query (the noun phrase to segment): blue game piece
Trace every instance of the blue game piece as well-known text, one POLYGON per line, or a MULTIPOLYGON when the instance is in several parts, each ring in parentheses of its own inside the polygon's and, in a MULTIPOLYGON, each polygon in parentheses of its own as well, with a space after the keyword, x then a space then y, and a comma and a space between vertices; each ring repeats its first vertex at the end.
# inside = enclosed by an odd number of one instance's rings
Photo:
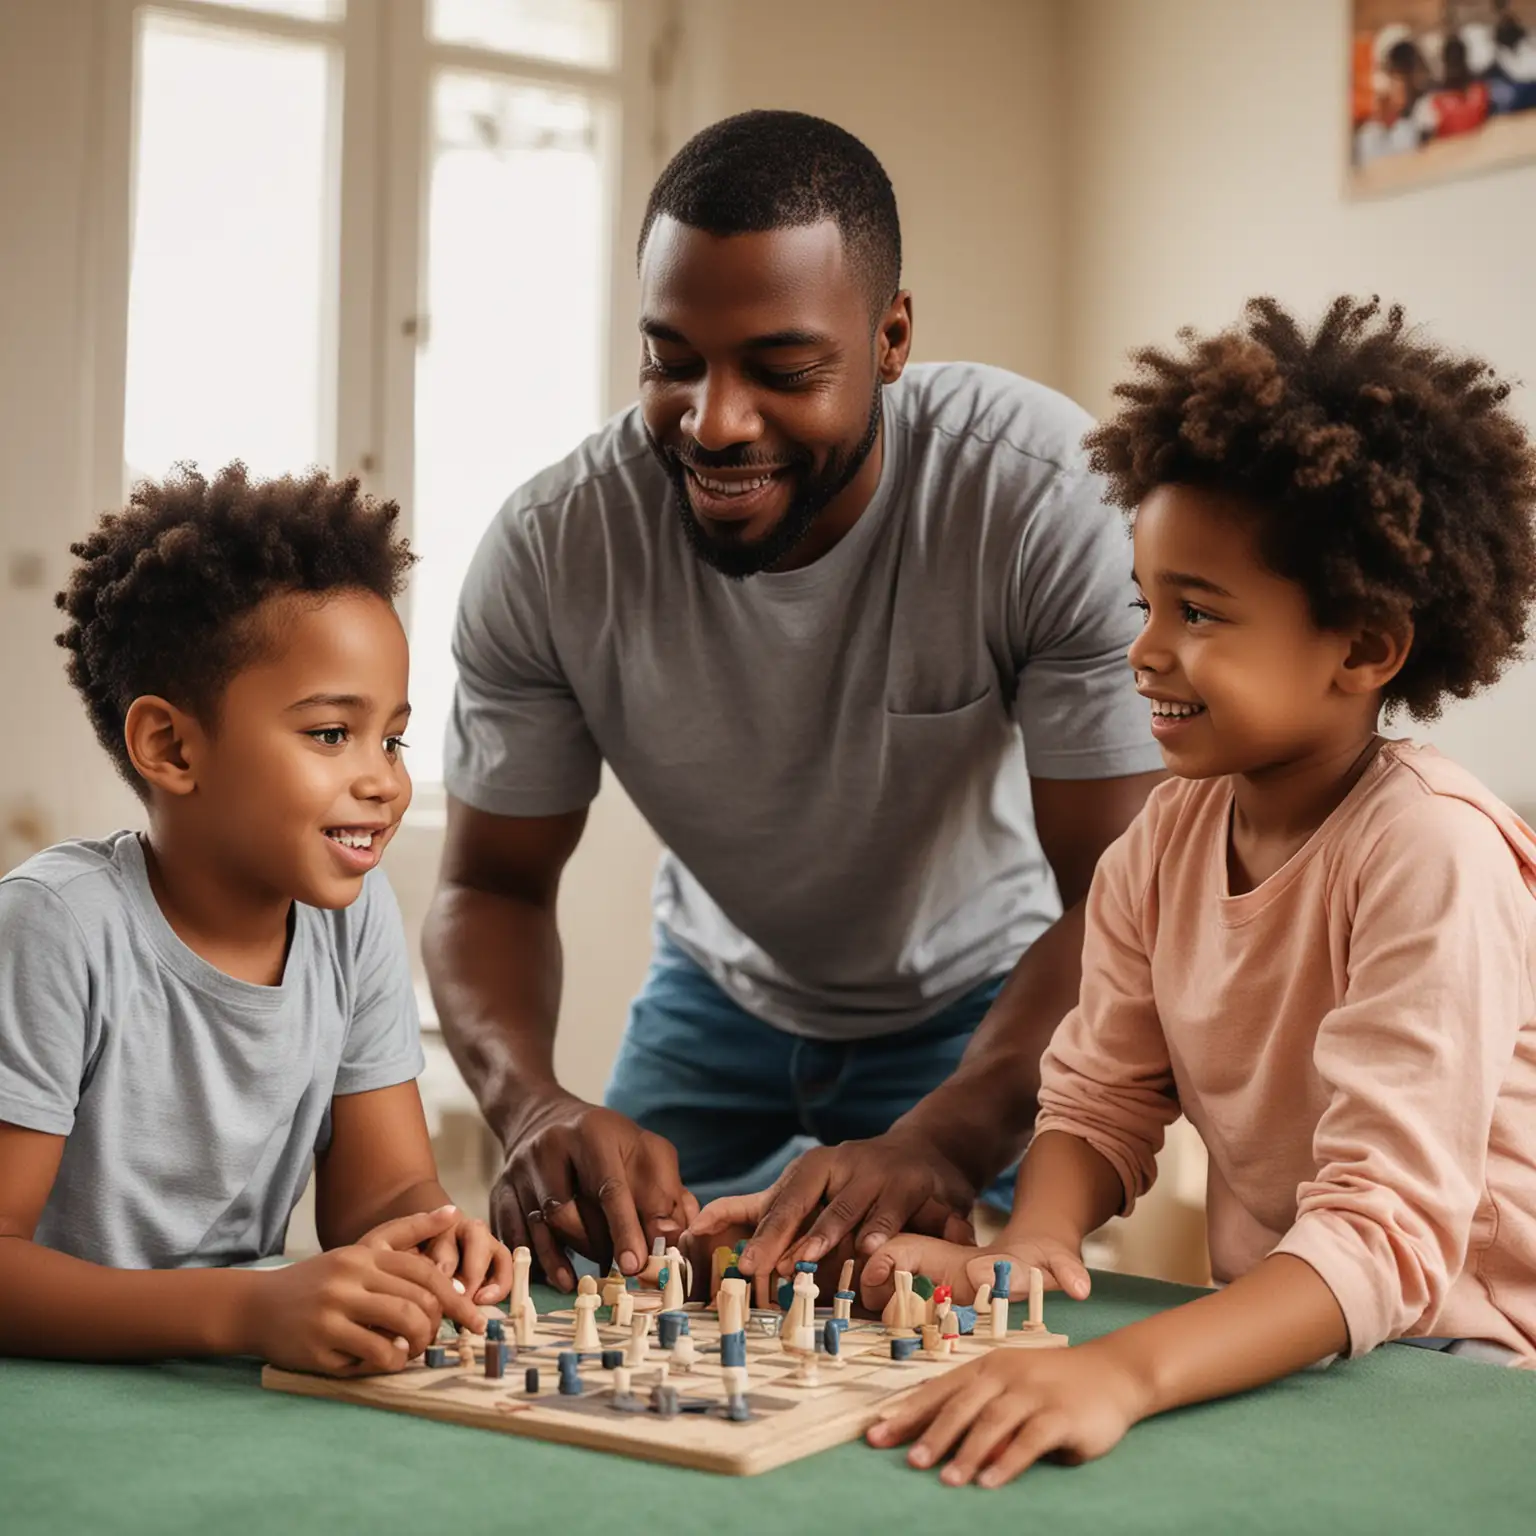
POLYGON ((891 1338, 890 1345, 891 1357, 893 1361, 904 1361, 912 1358, 920 1346, 921 1341, 915 1337, 902 1337, 898 1336, 891 1338))
POLYGON ((559 1394, 564 1395, 581 1395, 583 1391, 583 1384, 579 1375, 579 1357, 574 1351, 561 1351, 558 1357, 559 1379, 559 1394))
POLYGON ((999 1260, 994 1263, 994 1280, 992 1288, 992 1298, 1009 1300, 1010 1292, 1010 1280, 1012 1265, 1010 1261, 1004 1260, 999 1260))
POLYGON ((651 1409, 665 1419, 676 1416, 679 1411, 679 1393, 676 1387, 665 1385, 658 1385, 652 1388, 651 1399, 651 1409))
POLYGON ((528 1367, 525 1372, 525 1390, 528 1395, 536 1395, 539 1391, 540 1375, 538 1367, 528 1367))
POLYGON ((857 1293, 852 1290, 840 1290, 834 1293, 836 1299, 845 1299, 851 1301, 857 1300, 857 1293))
POLYGON ((440 1345, 429 1345, 426 1351, 425 1364, 427 1368, 434 1369, 444 1368, 448 1364, 446 1347, 440 1345))
POLYGON ((499 1317, 488 1319, 485 1338, 489 1341, 503 1341, 505 1336, 503 1320, 499 1317))
POLYGON ((811 1261, 795 1261, 794 1268, 797 1273, 807 1273, 814 1274, 817 1269, 816 1263, 811 1261))
POLYGON ((657 1316, 658 1342, 661 1348, 670 1349, 674 1346, 680 1333, 685 1329, 686 1319, 683 1313, 674 1310, 661 1312, 657 1316))
POLYGON ((722 1279, 739 1279, 744 1278, 735 1263, 727 1266, 723 1272, 722 1279))
POLYGON ((746 1338, 745 1329, 721 1336, 720 1345, 722 1367, 744 1367, 746 1363, 746 1338))
POLYGON ((837 1357, 840 1353, 840 1339, 841 1329, 838 1325, 843 1320, 830 1318, 825 1321, 822 1333, 822 1343, 825 1353, 830 1357, 837 1357))
POLYGON ((958 1330, 960 1335, 973 1335, 976 1323, 977 1314, 975 1306, 954 1306, 951 1311, 957 1322, 958 1330))
POLYGON ((787 1279, 780 1283, 777 1293, 778 1304, 781 1310, 786 1312, 790 1309, 793 1299, 793 1283, 787 1279))
POLYGON ((615 1370, 623 1365, 623 1351, 615 1349, 601 1351, 601 1365, 604 1370, 615 1370))
POLYGON ((848 1330, 851 1326, 851 1320, 847 1318, 834 1317, 827 1319, 828 1323, 835 1326, 839 1332, 848 1330))

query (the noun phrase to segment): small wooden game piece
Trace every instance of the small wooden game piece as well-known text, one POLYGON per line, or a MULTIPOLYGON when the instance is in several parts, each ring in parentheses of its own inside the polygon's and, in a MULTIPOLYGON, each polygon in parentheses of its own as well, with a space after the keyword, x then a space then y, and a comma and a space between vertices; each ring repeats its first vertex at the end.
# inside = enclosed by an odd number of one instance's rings
POLYGON ((614 1369, 613 1376, 613 1392, 616 1397, 625 1398, 632 1396, 631 1387, 632 1376, 630 1371, 627 1367, 619 1366, 614 1369))
POLYGON ((679 1411, 679 1393, 677 1388, 662 1384, 652 1387, 651 1400, 651 1409, 663 1418, 675 1418, 679 1411))
POLYGON ((841 1340, 842 1330, 838 1325, 838 1320, 830 1317, 825 1323, 822 1333, 822 1343, 823 1351, 828 1361, 832 1366, 841 1368, 843 1364, 841 1353, 841 1340))
POLYGON ((896 1361, 905 1361, 911 1359, 918 1349, 921 1341, 912 1335, 902 1336, 891 1336, 890 1343, 891 1360, 896 1361))
POLYGON ((448 1363, 447 1350, 443 1345, 439 1344, 428 1345, 425 1355, 425 1366, 430 1369, 438 1369, 446 1367, 448 1363))
POLYGON ((909 1320, 914 1303, 921 1304, 912 1291, 913 1276, 909 1271, 897 1270, 894 1275, 895 1290, 882 1312, 882 1323, 888 1331, 906 1332, 914 1325, 909 1320))
POLYGON ((722 1282, 719 1299, 718 1314, 719 1328, 722 1336, 742 1331, 745 1327, 748 1308, 748 1282, 741 1278, 728 1278, 722 1282))
POLYGON ((1043 1331, 1045 1327, 1043 1313, 1044 1279, 1043 1271, 1037 1266, 1030 1266, 1029 1273, 1028 1319, 1025 1326, 1028 1331, 1043 1331))
POLYGON ((618 1349, 604 1349, 601 1353, 601 1364, 604 1369, 613 1370, 623 1367, 623 1351, 618 1349))
POLYGON ((484 1375, 487 1380, 501 1380, 504 1373, 504 1344, 497 1340, 487 1340, 484 1352, 484 1375))
POLYGON ((652 1250, 645 1264, 635 1278, 637 1287, 644 1290, 657 1290, 660 1286, 659 1276, 665 1265, 666 1242, 664 1237, 656 1237, 653 1242, 652 1250))
POLYGON ((748 1370, 743 1366, 726 1366, 722 1371, 722 1385, 727 1397, 746 1396, 750 1378, 748 1370))
POLYGON ((598 1283, 596 1277, 590 1274, 583 1274, 578 1281, 577 1296, 594 1295, 598 1294, 598 1283))
POLYGON ((696 1348, 692 1335, 685 1333, 679 1336, 675 1342, 671 1354, 671 1367, 681 1373, 686 1373, 691 1371, 696 1359, 696 1348))
POLYGON ((634 1300, 633 1293, 626 1289, 620 1292, 614 1305, 613 1318, 613 1325, 620 1328, 630 1328, 634 1312, 634 1300))
POLYGON ((473 1370, 475 1364, 474 1351, 471 1333, 466 1329, 461 1329, 457 1339, 457 1353, 460 1370, 473 1370))
POLYGON ((672 1349, 683 1330, 686 1319, 685 1314, 679 1310, 667 1310, 656 1315, 657 1341, 662 1349, 672 1349))
POLYGON ((630 1338, 624 1363, 632 1369, 646 1365, 649 1353, 649 1332, 651 1321, 651 1314, 639 1313, 632 1318, 630 1338))
POLYGON ((627 1288, 625 1279, 616 1262, 611 1267, 603 1283, 601 1294, 602 1305, 610 1309, 616 1307, 619 1297, 627 1288))
POLYGON ((512 1325, 517 1344, 522 1348, 533 1347, 537 1312, 532 1302, 530 1289, 531 1251, 527 1246, 519 1245, 513 1252, 513 1285, 509 1303, 508 1317, 512 1325))
POLYGON ((575 1299, 575 1326, 573 1342, 575 1350, 581 1353, 595 1353, 601 1350, 601 1343, 596 1320, 596 1311, 600 1301, 595 1289, 586 1293, 579 1293, 575 1299))
POLYGON ((578 1356, 575 1351, 561 1351, 558 1357, 559 1383, 559 1393, 563 1396, 581 1395, 583 1391, 583 1384, 580 1377, 578 1356))
POLYGON ((816 1266, 808 1261, 798 1261, 795 1266, 791 1303, 781 1326, 781 1337, 795 1338, 800 1330, 814 1323, 815 1303, 819 1293, 814 1280, 816 1266))
POLYGON ((1006 1296, 998 1296, 994 1293, 991 1305, 991 1327, 990 1336, 993 1340, 1002 1341, 1008 1337, 1009 1327, 1009 1302, 1006 1296))
POLYGON ((675 1310, 682 1308, 687 1298, 684 1261, 680 1252, 676 1247, 668 1247, 665 1251, 666 1262, 662 1284, 662 1309, 675 1310))
POLYGON ((922 1325, 921 1332, 922 1336, 921 1341, 922 1352, 929 1356, 937 1356, 940 1351, 940 1331, 937 1323, 930 1322, 922 1325))
POLYGON ((525 1371, 525 1392, 529 1395, 535 1395, 539 1392, 540 1382, 540 1375, 538 1367, 528 1367, 525 1371))
POLYGON ((733 1266, 735 1261, 735 1252, 728 1246, 718 1246, 712 1252, 709 1303, 710 1310, 718 1312, 721 1284, 725 1277, 725 1271, 733 1266))
POLYGON ((973 1308, 977 1316, 988 1316, 990 1312, 991 1293, 992 1289, 990 1283, 984 1282, 977 1290, 973 1303, 973 1308))

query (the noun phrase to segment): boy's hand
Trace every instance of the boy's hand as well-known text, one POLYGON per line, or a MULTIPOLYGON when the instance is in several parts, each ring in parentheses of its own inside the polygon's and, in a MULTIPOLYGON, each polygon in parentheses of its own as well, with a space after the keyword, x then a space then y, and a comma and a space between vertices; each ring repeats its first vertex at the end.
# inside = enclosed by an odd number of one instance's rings
POLYGON ((270 1273, 254 1274, 247 1328, 251 1351, 273 1364, 290 1369, 349 1376, 398 1370, 436 1338, 444 1314, 475 1332, 484 1332, 485 1318, 466 1296, 455 1292, 449 1279, 422 1254, 359 1244, 331 1251, 270 1273))
POLYGON ((869 1444, 883 1449, 917 1438, 906 1458, 913 1467, 928 1468, 959 1444, 941 1480, 956 1487, 974 1481, 987 1488, 1000 1486, 1047 1454, 1072 1464, 1104 1455, 1148 1410, 1145 1386, 1107 1349, 1089 1345, 1074 1349, 1032 1351, 999 1349, 922 1387, 894 1407, 866 1433, 869 1444))
POLYGON ((937 1284, 951 1285, 955 1304, 964 1306, 972 1302, 981 1283, 992 1283, 995 1261, 1005 1258, 1015 1265, 1011 1279, 1015 1299, 1028 1293, 1024 1288, 1029 1267, 1042 1269, 1047 1289, 1060 1289, 1078 1301, 1087 1297, 1092 1285, 1078 1246, 1052 1236, 1008 1235, 986 1250, 904 1233, 884 1245, 869 1259, 861 1278, 861 1298, 867 1308, 882 1307, 894 1288, 893 1275, 897 1269, 927 1276, 937 1284))
POLYGON ((499 1302, 511 1292, 513 1265, 511 1250, 493 1236, 486 1221, 468 1217, 451 1204, 434 1211, 392 1220, 374 1228, 358 1241, 365 1246, 397 1250, 420 1249, 451 1282, 454 1290, 461 1296, 468 1295, 477 1305, 499 1302))

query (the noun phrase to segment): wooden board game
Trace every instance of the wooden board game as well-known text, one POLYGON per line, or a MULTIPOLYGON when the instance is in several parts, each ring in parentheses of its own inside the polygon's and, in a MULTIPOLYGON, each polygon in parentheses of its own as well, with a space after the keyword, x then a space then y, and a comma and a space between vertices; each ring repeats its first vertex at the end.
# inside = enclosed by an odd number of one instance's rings
MULTIPOLYGON (((1012 1328, 1000 1341, 989 1337, 991 1316, 983 1311, 974 1333, 950 1339, 947 1354, 924 1353, 916 1326, 888 1329, 878 1320, 846 1319, 837 1353, 790 1351, 780 1337, 785 1315, 775 1310, 743 1310, 747 1380, 745 1420, 728 1418, 726 1370, 722 1367, 719 1323, 713 1308, 697 1303, 682 1308, 692 1346, 661 1348, 647 1318, 645 1344, 638 1345, 633 1328, 594 1319, 601 1348, 565 1363, 580 1377, 580 1395, 560 1392, 560 1355, 572 1352, 578 1314, 568 1310, 539 1315, 519 1349, 508 1332, 501 1378, 486 1376, 486 1339, 464 1336, 466 1363, 460 1363, 457 1338, 448 1343, 448 1364, 433 1369, 417 1358, 398 1374, 341 1380, 266 1367, 261 1378, 264 1387, 733 1475, 756 1474, 861 1436, 895 1397, 994 1348, 1064 1347, 1066 1338, 1048 1332, 1041 1321, 1012 1328), (893 1337, 915 1352, 905 1360, 892 1359, 893 1337), (525 1387, 530 1366, 539 1372, 536 1392, 525 1387), (631 1363, 617 1370, 613 1352, 625 1352, 631 1363), (675 1388, 678 1401, 669 1403, 656 1388, 675 1388), (812 1371, 815 1385, 800 1381, 812 1371)), ((834 1309, 817 1308, 807 1302, 818 1344, 834 1309)), ((932 1314, 932 1304, 914 1297, 911 1304, 932 1314)), ((1039 1318, 1038 1284, 1030 1310, 1039 1318)))

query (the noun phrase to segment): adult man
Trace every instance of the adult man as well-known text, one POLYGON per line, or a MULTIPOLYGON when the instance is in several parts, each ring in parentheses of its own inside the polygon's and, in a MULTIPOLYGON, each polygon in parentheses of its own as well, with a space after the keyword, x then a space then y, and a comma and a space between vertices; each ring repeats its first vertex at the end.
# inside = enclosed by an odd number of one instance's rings
POLYGON ((826 1243, 856 1227, 866 1245, 905 1221, 952 1227, 1028 1136, 1040 1050, 1077 993, 1082 901, 1097 856, 1139 809, 1159 759, 1123 660, 1131 629, 1128 540, 1086 471, 1077 444, 1088 418, 1056 394, 1000 371, 959 364, 906 370, 912 325, 893 191, 873 154, 838 127, 796 113, 750 113, 704 130, 657 181, 640 238, 641 402, 510 498, 466 580, 455 647, 460 675, 448 745, 449 840, 426 948, 446 1037, 508 1154, 492 1207, 505 1239, 531 1242, 548 1276, 569 1286, 564 1243, 636 1270, 651 1237, 689 1224, 699 1195, 762 1187, 806 1136, 821 1142, 782 1187, 742 1267, 777 1261, 812 1205, 831 1199, 811 1235, 826 1243), (657 958, 634 1009, 603 1109, 563 1092, 551 1067, 561 968, 554 895, 606 760, 668 848, 655 888, 657 958))

